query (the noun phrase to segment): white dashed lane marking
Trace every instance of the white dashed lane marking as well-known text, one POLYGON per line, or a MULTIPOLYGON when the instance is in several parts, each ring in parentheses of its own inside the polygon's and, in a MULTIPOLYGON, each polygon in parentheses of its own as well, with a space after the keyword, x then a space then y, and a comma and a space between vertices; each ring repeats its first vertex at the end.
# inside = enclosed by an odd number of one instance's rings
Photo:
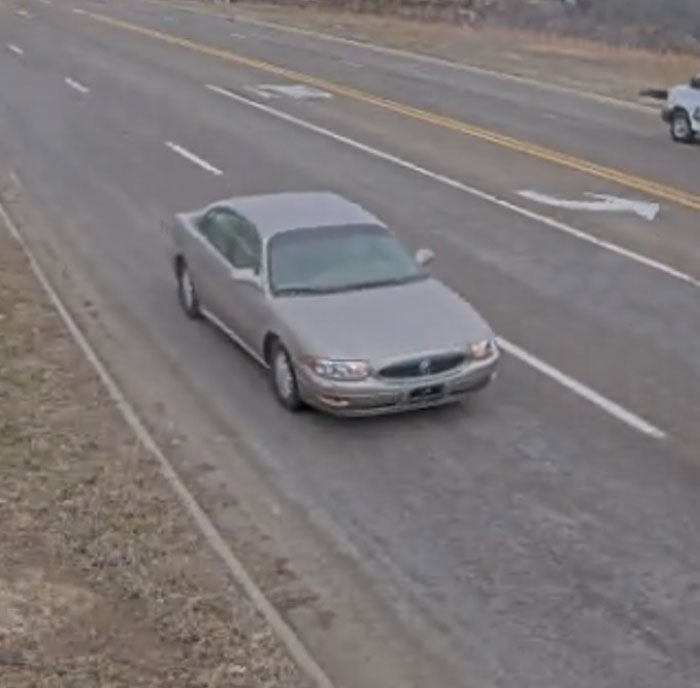
POLYGON ((215 176, 219 176, 223 174, 221 170, 217 168, 202 158, 183 147, 173 142, 169 141, 165 145, 171 150, 187 160, 215 176))
POLYGON ((74 90, 82 94, 87 94, 91 91, 89 88, 74 80, 70 78, 65 78, 65 84, 74 90))

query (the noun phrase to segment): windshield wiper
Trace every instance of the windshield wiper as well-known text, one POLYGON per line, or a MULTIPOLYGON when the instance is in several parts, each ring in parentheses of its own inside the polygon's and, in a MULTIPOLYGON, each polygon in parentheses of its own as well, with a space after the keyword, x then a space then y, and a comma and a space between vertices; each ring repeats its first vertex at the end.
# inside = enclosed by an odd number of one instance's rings
POLYGON ((369 289, 393 286, 398 286, 420 280, 426 277, 426 275, 420 274, 406 276, 398 278, 391 278, 353 285, 352 289, 369 289))
POLYGON ((319 294, 328 293, 328 289, 313 287, 300 286, 296 287, 292 286, 293 287, 284 287, 273 290, 276 296, 293 296, 298 295, 319 294))
POLYGON ((362 283, 354 283, 324 287, 297 286, 283 287, 274 290, 275 296, 288 296, 339 293, 394 286, 398 286, 420 280, 426 278, 427 274, 417 274, 362 283))

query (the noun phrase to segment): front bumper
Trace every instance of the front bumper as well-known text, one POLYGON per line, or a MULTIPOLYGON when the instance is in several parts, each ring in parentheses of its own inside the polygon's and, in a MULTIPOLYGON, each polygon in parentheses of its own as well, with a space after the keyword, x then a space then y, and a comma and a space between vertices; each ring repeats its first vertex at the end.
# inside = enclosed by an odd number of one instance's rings
POLYGON ((467 363, 445 374, 398 380, 387 380, 373 377, 357 382, 345 382, 329 380, 319 377, 304 367, 297 371, 297 376, 302 398, 310 405, 317 409, 332 415, 347 417, 360 417, 391 414, 439 406, 458 402, 489 385, 496 375, 500 354, 497 352, 483 361, 467 363))
POLYGON ((661 112, 661 118, 665 123, 669 124, 672 120, 672 109, 668 107, 664 107, 661 112))

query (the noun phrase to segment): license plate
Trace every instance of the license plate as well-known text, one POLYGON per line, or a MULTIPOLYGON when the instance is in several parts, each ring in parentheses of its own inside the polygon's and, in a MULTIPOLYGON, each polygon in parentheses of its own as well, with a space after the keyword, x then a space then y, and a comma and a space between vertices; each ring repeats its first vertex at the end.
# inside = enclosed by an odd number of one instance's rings
POLYGON ((442 396, 444 392, 444 385, 433 385, 413 389, 409 395, 410 400, 418 402, 428 400, 442 396))

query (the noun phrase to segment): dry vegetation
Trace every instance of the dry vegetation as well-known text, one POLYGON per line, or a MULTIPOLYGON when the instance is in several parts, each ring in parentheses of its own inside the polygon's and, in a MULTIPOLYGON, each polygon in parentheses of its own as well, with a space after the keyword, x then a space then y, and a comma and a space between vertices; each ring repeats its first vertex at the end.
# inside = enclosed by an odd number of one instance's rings
POLYGON ((153 463, 139 448, 31 276, 21 252, 0 225, 0 524, 0 684, 3 688, 206 687, 297 688, 303 684, 297 672, 250 604, 223 576, 165 486, 153 463))

